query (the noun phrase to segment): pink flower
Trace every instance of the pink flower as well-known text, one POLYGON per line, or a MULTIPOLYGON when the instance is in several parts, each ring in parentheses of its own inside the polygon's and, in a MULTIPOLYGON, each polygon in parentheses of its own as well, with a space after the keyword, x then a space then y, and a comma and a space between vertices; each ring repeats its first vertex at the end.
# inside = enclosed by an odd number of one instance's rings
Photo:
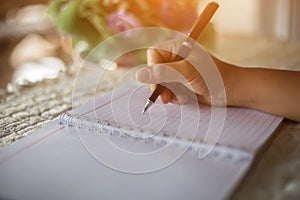
POLYGON ((129 30, 134 28, 138 28, 143 27, 143 26, 140 20, 133 14, 124 12, 125 11, 118 11, 118 12, 110 14, 107 18, 107 21, 106 21, 108 29, 114 33, 118 33, 129 30))
POLYGON ((160 4, 158 16, 161 23, 165 25, 169 28, 180 31, 185 31, 190 29, 197 17, 197 7, 195 3, 191 3, 191 5, 181 5, 181 4, 177 2, 177 3, 172 0, 160 0, 160 4))

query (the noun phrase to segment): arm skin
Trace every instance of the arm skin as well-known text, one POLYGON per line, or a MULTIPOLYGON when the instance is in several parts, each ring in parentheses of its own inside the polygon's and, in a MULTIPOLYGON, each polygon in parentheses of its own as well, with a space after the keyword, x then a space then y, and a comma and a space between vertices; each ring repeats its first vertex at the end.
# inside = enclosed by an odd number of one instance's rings
POLYGON ((231 64, 225 63, 215 58, 213 59, 219 68, 225 85, 228 105, 231 106, 241 106, 255 109, 280 116, 300 122, 300 71, 294 71, 259 68, 249 68, 239 67, 231 64))
MULTIPOLYGON (((207 63, 203 59, 210 59, 217 67, 223 80, 226 92, 226 106, 238 106, 251 108, 277 115, 300 122, 300 71, 294 71, 259 68, 247 68, 223 62, 209 54, 201 58, 200 63, 207 63)), ((182 84, 197 94, 200 103, 210 104, 210 97, 204 84, 200 74, 196 72, 194 67, 184 60, 173 62, 169 62, 175 55, 169 52, 176 52, 182 43, 182 41, 170 41, 160 45, 171 51, 162 50, 157 48, 153 49, 149 49, 147 55, 149 68, 148 66, 137 71, 136 77, 140 82, 152 84, 152 90, 156 84, 163 82, 173 84, 174 82, 182 84), (185 78, 184 82, 173 74, 174 70, 185 78)), ((164 89, 160 96, 162 103, 183 103, 186 101, 179 99, 185 95, 179 95, 175 96, 169 89, 164 89)), ((204 51, 204 49, 194 53, 194 60, 199 61, 199 52, 204 51)))

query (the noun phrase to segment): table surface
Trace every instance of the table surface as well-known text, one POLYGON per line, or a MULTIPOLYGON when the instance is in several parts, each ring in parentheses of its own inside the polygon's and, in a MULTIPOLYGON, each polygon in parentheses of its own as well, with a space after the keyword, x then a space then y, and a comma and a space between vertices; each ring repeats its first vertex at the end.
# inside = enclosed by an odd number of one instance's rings
MULTIPOLYGON (((33 85, 21 86, 17 86, 18 91, 12 93, 0 88, 0 149, 5 146, 29 134, 33 131, 45 125, 61 113, 83 104, 95 96, 95 89, 86 90, 82 90, 74 96, 72 92, 73 83, 75 79, 74 75, 62 74, 54 80, 47 80, 33 85), (72 102, 73 98, 78 100, 72 102)), ((284 124, 278 134, 265 151, 259 157, 248 174, 234 193, 231 198, 234 199, 299 199, 300 195, 300 123, 285 120, 284 124)), ((245 66, 256 66, 285 69, 300 70, 300 44, 284 43, 263 38, 226 36, 224 37, 217 37, 214 43, 203 44, 209 51, 223 60, 245 66)), ((96 95, 104 94, 112 89, 114 85, 126 70, 121 68, 116 71, 109 72, 105 75, 101 84, 96 91, 96 95)))

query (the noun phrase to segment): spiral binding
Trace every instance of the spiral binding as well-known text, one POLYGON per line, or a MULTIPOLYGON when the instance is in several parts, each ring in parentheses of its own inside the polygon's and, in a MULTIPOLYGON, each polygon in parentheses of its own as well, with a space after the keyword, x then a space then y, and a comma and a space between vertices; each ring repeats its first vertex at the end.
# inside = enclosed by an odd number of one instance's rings
POLYGON ((99 132, 103 134, 114 135, 119 136, 123 138, 130 138, 140 142, 151 143, 158 145, 162 145, 171 144, 177 148, 187 148, 187 150, 197 155, 198 159, 214 159, 231 161, 236 162, 250 161, 253 157, 252 154, 244 150, 218 144, 213 145, 208 143, 200 142, 193 142, 189 140, 182 138, 171 138, 166 134, 153 136, 153 132, 150 130, 145 130, 141 129, 128 125, 120 125, 114 122, 103 120, 95 119, 91 119, 85 116, 81 116, 77 114, 64 113, 59 116, 59 124, 80 129, 84 129, 90 131, 99 132))

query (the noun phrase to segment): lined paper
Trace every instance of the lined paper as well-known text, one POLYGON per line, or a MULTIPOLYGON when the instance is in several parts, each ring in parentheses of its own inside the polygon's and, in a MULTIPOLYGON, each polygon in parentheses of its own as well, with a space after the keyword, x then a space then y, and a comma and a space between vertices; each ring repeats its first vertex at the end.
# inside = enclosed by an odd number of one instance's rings
POLYGON ((282 117, 272 115, 251 109, 236 107, 219 108, 221 113, 225 113, 224 118, 221 116, 212 122, 212 108, 204 105, 199 105, 194 102, 179 106, 180 105, 168 104, 164 105, 157 101, 152 107, 147 114, 142 114, 141 111, 145 102, 150 92, 147 86, 133 86, 126 89, 126 91, 122 90, 118 91, 114 94, 105 100, 100 100, 96 102, 94 111, 85 116, 99 118, 114 122, 122 127, 124 125, 133 127, 144 132, 148 132, 150 136, 161 135, 165 134, 171 137, 183 138, 189 140, 195 139, 195 142, 201 142, 208 143, 215 142, 217 144, 253 152, 260 148, 272 134, 283 120, 282 117), (222 126, 216 128, 222 131, 212 137, 207 133, 209 125, 214 128, 219 125, 222 126))
MULTIPOLYGON (((105 147, 105 141, 101 138, 104 134, 74 127, 70 127, 60 124, 58 119, 2 150, 0 156, 0 198, 29 200, 38 199, 147 199, 226 199, 241 180, 250 167, 256 150, 268 139, 281 122, 282 118, 243 108, 227 108, 225 121, 215 121, 212 126, 223 125, 222 131, 218 141, 216 151, 205 159, 199 159, 192 150, 186 152, 173 162, 161 169, 151 173, 133 174, 120 172, 100 160, 96 159, 95 154, 105 154, 109 160, 113 160, 113 150, 105 147), (225 149, 238 153, 249 151, 250 156, 242 162, 235 162, 229 157, 225 159, 215 159, 216 155, 225 149), (92 149, 98 150, 92 154, 92 149)), ((162 105, 158 102, 152 107, 147 115, 141 115, 141 109, 150 92, 147 87, 137 87, 133 86, 121 89, 112 94, 100 98, 94 102, 73 110, 69 113, 76 114, 82 117, 95 118, 105 121, 111 121, 117 126, 130 125, 136 129, 153 130, 149 132, 150 137, 161 136, 175 137, 186 139, 195 136, 195 142, 207 142, 205 136, 212 114, 212 109, 207 106, 200 106, 192 103, 180 106, 170 104, 162 105)), ((161 145, 149 142, 141 143, 134 140, 118 137, 111 135, 111 139, 118 144, 143 152, 153 151, 161 145)), ((157 161, 167 160, 177 155, 180 149, 175 147, 154 157, 157 161)), ((123 164, 132 164, 137 167, 146 163, 141 162, 129 163, 127 158, 123 158, 123 164)), ((217 110, 217 116, 221 120, 222 110, 217 110)), ((156 163, 147 161, 146 166, 156 163)))

